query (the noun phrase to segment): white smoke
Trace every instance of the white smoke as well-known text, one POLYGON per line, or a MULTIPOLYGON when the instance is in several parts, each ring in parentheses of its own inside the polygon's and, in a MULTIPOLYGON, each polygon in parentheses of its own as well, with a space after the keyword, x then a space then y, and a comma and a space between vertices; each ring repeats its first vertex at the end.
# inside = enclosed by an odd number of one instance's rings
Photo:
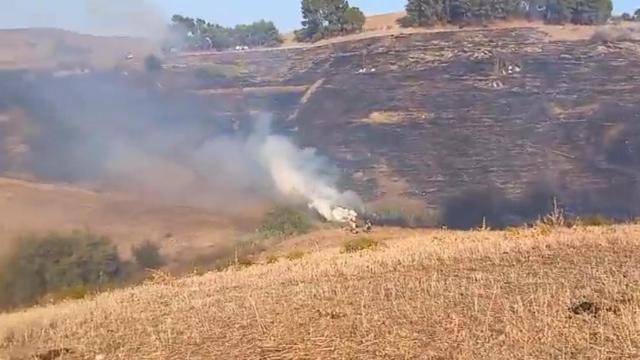
POLYGON ((303 197, 307 202, 309 207, 313 209, 329 221, 345 222, 351 214, 343 211, 344 207, 360 206, 360 199, 352 191, 340 192, 335 183, 335 178, 327 172, 323 161, 312 148, 301 149, 297 147, 287 138, 270 134, 261 145, 261 155, 264 166, 268 169, 276 189, 282 194, 292 197, 303 197))
MULTIPOLYGON (((105 167, 109 177, 127 185, 136 184, 150 192, 159 194, 166 199, 184 201, 194 204, 224 209, 245 200, 259 198, 271 200, 284 200, 295 203, 304 202, 328 221, 345 222, 358 216, 355 212, 362 209, 362 200, 352 191, 339 191, 337 184, 339 174, 336 168, 325 158, 319 155, 314 148, 299 148, 286 136, 273 134, 270 129, 270 120, 264 117, 256 120, 254 131, 248 137, 239 134, 216 136, 192 151, 186 151, 184 156, 177 158, 161 153, 149 147, 141 148, 142 139, 126 144, 119 143, 110 150, 110 159, 105 167)), ((147 135, 154 144, 163 136, 147 135)), ((164 147, 173 147, 167 140, 163 140, 164 147)))

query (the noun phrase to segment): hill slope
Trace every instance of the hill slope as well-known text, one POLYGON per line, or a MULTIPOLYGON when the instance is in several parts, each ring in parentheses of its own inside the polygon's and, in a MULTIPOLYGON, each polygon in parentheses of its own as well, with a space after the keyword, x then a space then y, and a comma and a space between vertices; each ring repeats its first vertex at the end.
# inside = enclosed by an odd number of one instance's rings
MULTIPOLYGON (((300 145, 315 147, 345 170, 343 186, 353 188, 369 202, 400 198, 443 212, 447 225, 459 227, 479 226, 484 216, 495 227, 526 221, 548 211, 551 196, 556 196, 574 214, 602 213, 624 219, 639 215, 640 129, 638 118, 638 89, 640 43, 636 40, 606 42, 585 40, 561 41, 536 26, 413 33, 373 37, 302 48, 239 52, 188 54, 166 59, 168 69, 160 74, 128 75, 95 73, 60 78, 13 72, 0 73, 0 87, 11 90, 0 94, 0 114, 21 106, 52 139, 65 135, 54 126, 70 117, 82 119, 84 127, 99 126, 106 120, 135 119, 124 123, 165 123, 180 131, 181 126, 210 128, 213 134, 234 131, 240 122, 250 124, 255 113, 272 113, 276 130, 294 138, 300 145), (80 99, 88 106, 75 106, 80 99)), ((24 137, 28 148, 34 149, 29 158, 50 164, 67 164, 56 150, 72 153, 80 163, 95 163, 68 144, 54 143, 42 148, 28 142, 47 141, 28 134, 4 134, 0 134, 3 148, 24 137)), ((0 171, 16 166, 0 158, 0 171)))
POLYGON ((30 29, 0 30, 0 69, 21 69, 82 68, 110 69, 117 65, 130 66, 142 63, 141 59, 145 56, 154 52, 158 48, 150 41, 140 38, 118 37, 108 37, 87 35, 56 29, 43 29, 30 29), (126 56, 130 53, 135 56, 134 61, 126 61, 126 56))
POLYGON ((640 354, 640 274, 637 268, 639 226, 631 225, 599 228, 558 229, 546 234, 539 229, 504 232, 447 232, 399 233, 379 251, 342 255, 335 249, 323 251, 303 259, 182 279, 159 279, 139 287, 100 295, 95 298, 0 316, 0 356, 19 358, 65 347, 72 351, 64 359, 185 359, 233 358, 252 359, 284 359, 317 358, 330 359, 413 358, 503 359, 526 358, 637 358, 640 354))
POLYGON ((46 233, 50 231, 65 232, 85 228, 111 237, 119 247, 123 254, 128 254, 131 246, 147 240, 157 241, 171 262, 183 262, 196 255, 220 250, 233 241, 241 229, 253 229, 260 220, 263 209, 258 206, 254 207, 255 212, 244 209, 241 215, 228 212, 223 214, 219 212, 191 207, 170 205, 143 197, 130 194, 91 191, 73 186, 47 184, 10 179, 0 177, 0 256, 21 236, 33 233, 46 233))

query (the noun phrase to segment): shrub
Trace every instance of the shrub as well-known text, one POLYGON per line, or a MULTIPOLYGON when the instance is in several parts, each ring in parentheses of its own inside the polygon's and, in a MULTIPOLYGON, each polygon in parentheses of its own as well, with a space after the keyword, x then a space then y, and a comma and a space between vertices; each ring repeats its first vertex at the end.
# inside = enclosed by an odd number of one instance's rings
POLYGON ((276 255, 268 255, 266 259, 267 264, 273 264, 278 262, 279 261, 279 257, 276 255))
POLYGON ((32 236, 19 239, 16 247, 4 260, 0 261, 0 307, 13 307, 32 304, 39 298, 48 293, 53 293, 66 289, 84 286, 96 286, 109 283, 121 277, 123 272, 123 263, 120 259, 116 248, 108 238, 87 232, 73 232, 69 234, 59 234, 53 233, 42 236, 32 236))
POLYGON ((305 214, 296 210, 288 208, 278 208, 268 213, 258 229, 259 233, 266 237, 285 237, 303 234, 309 232, 312 228, 312 224, 310 218, 305 214))
POLYGON ((255 265, 255 263, 251 257, 247 255, 243 255, 237 254, 237 255, 222 259, 217 260, 212 267, 215 271, 223 271, 232 268, 238 269, 239 268, 246 268, 255 265))
POLYGON ((148 72, 158 72, 162 70, 163 68, 163 64, 161 59, 155 55, 151 55, 147 56, 144 63, 145 69, 148 72))
POLYGON ((596 215, 591 215, 579 218, 579 222, 578 220, 579 225, 588 226, 606 226, 615 224, 616 221, 603 215, 598 214, 596 215))
POLYGON ((85 298, 90 292, 90 288, 85 285, 78 285, 74 286, 61 289, 50 294, 45 297, 45 302, 51 302, 55 303, 66 300, 77 300, 85 298))
POLYGON ((241 67, 236 65, 216 64, 210 64, 206 65, 202 65, 198 67, 194 71, 194 75, 199 79, 211 81, 215 80, 228 79, 240 76, 243 72, 241 67))
POLYGON ((342 247, 342 252, 347 254, 359 252, 365 250, 374 249, 379 246, 379 242, 371 238, 365 237, 360 237, 355 239, 349 240, 344 243, 342 247))
POLYGON ((150 241, 146 241, 141 244, 137 246, 132 246, 132 253, 135 260, 137 264, 141 267, 145 269, 158 269, 165 265, 166 262, 160 253, 160 249, 158 245, 150 241))
POLYGON ((287 259, 291 261, 293 261, 301 259, 305 256, 305 252, 300 250, 291 250, 286 256, 287 259))
POLYGON ((240 256, 235 260, 235 264, 236 266, 244 268, 245 267, 249 267, 255 265, 255 263, 252 259, 251 257, 244 255, 246 256, 240 256))
POLYGON ((407 210, 399 208, 383 208, 373 214, 373 220, 377 225, 407 227, 432 227, 436 226, 441 222, 438 212, 428 211, 420 212, 407 210))

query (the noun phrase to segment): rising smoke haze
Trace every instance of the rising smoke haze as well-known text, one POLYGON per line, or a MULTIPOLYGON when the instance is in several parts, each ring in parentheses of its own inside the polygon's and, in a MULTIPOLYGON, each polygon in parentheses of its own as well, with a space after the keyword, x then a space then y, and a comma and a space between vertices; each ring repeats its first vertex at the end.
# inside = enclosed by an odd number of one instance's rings
POLYGON ((318 154, 315 149, 298 147, 284 132, 274 132, 270 115, 262 114, 250 118, 246 129, 235 131, 228 124, 228 119, 220 119, 208 111, 206 99, 161 94, 157 89, 134 85, 127 76, 116 74, 86 74, 62 79, 47 76, 21 81, 15 88, 28 111, 19 121, 8 119, 30 130, 11 138, 20 145, 21 152, 13 154, 11 149, 0 149, 4 158, 18 158, 23 173, 32 173, 43 180, 92 183, 101 187, 132 191, 154 200, 235 212, 252 204, 268 202, 285 202, 291 204, 306 204, 328 220, 343 220, 343 213, 334 211, 340 206, 360 211, 364 205, 355 193, 338 190, 339 172, 328 159, 318 154))
POLYGON ((361 210, 363 205, 359 197, 352 191, 340 192, 337 186, 338 172, 325 157, 319 156, 314 148, 299 148, 287 136, 272 134, 269 115, 263 115, 256 119, 255 129, 249 135, 229 134, 213 137, 180 158, 171 160, 161 154, 143 150, 132 144, 118 144, 109 149, 105 169, 107 177, 116 181, 146 189, 152 194, 158 194, 169 200, 186 200, 194 204, 222 209, 226 204, 259 199, 271 201, 285 201, 291 203, 305 203, 328 221, 345 221, 344 215, 338 209, 342 207, 361 210))
POLYGON ((10 0, 0 0, 0 7, 5 10, 0 15, 0 28, 26 28, 30 27, 47 28, 57 28, 95 35, 111 36, 115 35, 134 36, 161 39, 166 33, 167 15, 149 0, 33 0, 18 1, 10 0))

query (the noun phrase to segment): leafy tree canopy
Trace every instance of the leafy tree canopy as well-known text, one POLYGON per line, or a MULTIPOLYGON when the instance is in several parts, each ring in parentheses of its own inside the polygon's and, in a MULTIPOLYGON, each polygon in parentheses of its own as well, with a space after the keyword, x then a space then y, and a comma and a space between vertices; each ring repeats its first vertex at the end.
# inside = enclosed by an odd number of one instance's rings
POLYGON ((207 50, 212 49, 222 50, 237 46, 258 47, 277 46, 281 44, 283 40, 281 35, 274 23, 270 21, 262 20, 249 24, 232 27, 225 27, 218 24, 211 23, 199 18, 195 19, 178 15, 173 15, 170 27, 170 46, 191 49, 207 50))
POLYGON ((570 22, 578 24, 595 24, 602 23, 609 19, 613 8, 611 0, 408 0, 406 7, 407 16, 399 20, 402 26, 430 26, 440 23, 482 23, 498 19, 517 18, 540 19, 550 23, 563 23, 570 22))
POLYGON ((366 19, 364 14, 359 8, 350 6, 347 0, 302 0, 301 5, 301 10, 303 19, 302 24, 303 28, 295 33, 297 41, 316 41, 328 37, 352 33, 362 30, 366 19))

